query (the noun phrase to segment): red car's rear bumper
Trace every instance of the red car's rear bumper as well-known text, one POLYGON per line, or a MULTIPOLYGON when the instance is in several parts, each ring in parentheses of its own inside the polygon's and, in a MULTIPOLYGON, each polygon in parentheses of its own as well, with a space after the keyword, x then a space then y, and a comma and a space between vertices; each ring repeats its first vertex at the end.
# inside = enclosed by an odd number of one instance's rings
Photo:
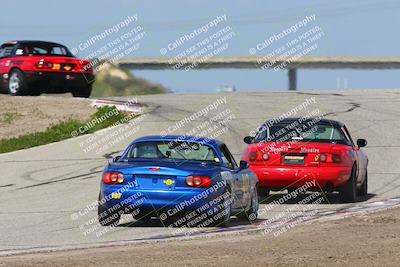
POLYGON ((78 88, 86 88, 90 84, 94 82, 94 75, 89 73, 78 73, 50 72, 24 72, 26 79, 26 81, 30 86, 39 88, 43 91, 50 92, 62 92, 67 91, 68 93, 71 89, 78 88))
POLYGON ((351 167, 342 166, 334 167, 310 167, 288 166, 263 166, 251 165, 250 169, 255 172, 259 180, 259 186, 262 187, 278 188, 293 187, 302 187, 306 182, 315 180, 317 184, 317 187, 323 187, 332 186, 335 188, 339 187, 345 184, 350 177, 351 173, 351 167))

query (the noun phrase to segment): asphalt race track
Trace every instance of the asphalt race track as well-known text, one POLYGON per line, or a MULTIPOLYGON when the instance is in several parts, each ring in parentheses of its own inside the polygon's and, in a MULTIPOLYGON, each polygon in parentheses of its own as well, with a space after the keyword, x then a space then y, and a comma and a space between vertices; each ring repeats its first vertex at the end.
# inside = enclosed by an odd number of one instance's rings
MULTIPOLYGON (((97 210, 86 207, 98 199, 100 173, 109 158, 118 154, 136 137, 170 131, 171 134, 184 134, 206 121, 206 118, 192 115, 211 104, 223 102, 216 110, 210 110, 205 116, 209 119, 228 109, 231 119, 224 120, 226 114, 211 123, 220 129, 215 134, 222 133, 217 138, 226 142, 238 160, 245 146, 242 139, 268 118, 281 115, 304 103, 309 103, 306 109, 294 115, 301 115, 317 110, 328 118, 340 120, 346 123, 354 139, 365 137, 368 141, 367 152, 369 156, 369 198, 366 202, 374 202, 400 196, 400 164, 398 151, 400 147, 400 92, 393 90, 376 90, 372 91, 345 91, 337 93, 297 92, 210 94, 175 94, 138 97, 139 102, 149 105, 149 110, 137 124, 137 132, 132 135, 117 142, 98 154, 95 150, 84 151, 88 135, 53 144, 16 152, 0 155, 0 255, 28 251, 95 246, 115 242, 164 238, 179 235, 176 229, 164 228, 160 222, 155 220, 148 225, 135 223, 128 217, 124 218, 123 224, 103 234, 95 235, 103 229, 99 228, 92 232, 87 231, 96 226, 97 210), (181 123, 177 130, 172 129, 184 118, 188 118, 181 123)), ((317 207, 317 213, 323 214, 327 211, 339 211, 349 206, 366 204, 362 202, 354 204, 341 204, 333 193, 325 202, 317 207)), ((286 210, 296 202, 289 203, 275 207, 273 210, 261 214, 258 223, 286 210)), ((233 219, 232 228, 221 229, 227 231, 255 226, 247 225, 240 225, 233 219)), ((219 229, 208 228, 196 233, 219 231, 219 229)), ((260 209, 266 206, 262 204, 260 209)))

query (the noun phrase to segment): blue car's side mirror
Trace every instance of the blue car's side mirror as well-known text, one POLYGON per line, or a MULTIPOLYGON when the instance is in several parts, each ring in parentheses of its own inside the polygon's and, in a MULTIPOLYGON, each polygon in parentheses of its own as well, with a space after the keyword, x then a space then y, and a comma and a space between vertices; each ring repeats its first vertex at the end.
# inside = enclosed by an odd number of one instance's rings
POLYGON ((250 166, 248 162, 243 160, 241 160, 239 164, 240 169, 248 169, 250 166))
POLYGON ((118 162, 121 157, 122 156, 117 156, 113 158, 113 162, 118 162))

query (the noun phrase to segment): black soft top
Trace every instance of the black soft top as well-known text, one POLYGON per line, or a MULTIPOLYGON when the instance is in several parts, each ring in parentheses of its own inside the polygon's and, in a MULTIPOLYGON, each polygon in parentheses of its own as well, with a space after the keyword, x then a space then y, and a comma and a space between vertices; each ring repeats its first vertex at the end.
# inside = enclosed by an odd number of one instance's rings
POLYGON ((14 45, 18 44, 25 45, 33 44, 42 45, 56 46, 60 46, 65 47, 64 45, 58 43, 45 41, 33 40, 17 40, 15 41, 8 41, 4 43, 3 43, 1 47, 3 47, 9 45, 14 45))
POLYGON ((290 118, 285 118, 281 120, 277 118, 278 119, 271 119, 267 121, 266 121, 265 125, 273 125, 286 124, 290 124, 296 121, 299 121, 300 119, 306 122, 309 121, 318 121, 318 124, 323 124, 330 125, 338 127, 340 127, 344 126, 344 123, 334 120, 324 118, 312 117, 305 119, 301 117, 288 117, 290 118))

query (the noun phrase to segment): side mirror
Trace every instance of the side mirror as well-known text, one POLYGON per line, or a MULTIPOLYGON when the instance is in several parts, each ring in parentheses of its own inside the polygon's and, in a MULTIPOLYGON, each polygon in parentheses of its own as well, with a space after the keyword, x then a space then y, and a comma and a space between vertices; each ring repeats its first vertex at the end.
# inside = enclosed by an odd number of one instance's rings
POLYGON ((243 160, 241 160, 239 164, 240 169, 248 169, 250 166, 248 162, 243 160))
POLYGON ((244 142, 247 144, 251 144, 254 138, 250 136, 246 136, 244 139, 244 142))
POLYGON ((121 157, 122 156, 117 156, 113 158, 113 162, 118 162, 121 157))
POLYGON ((367 140, 363 139, 357 139, 357 146, 361 148, 362 147, 368 146, 367 145, 367 140))

